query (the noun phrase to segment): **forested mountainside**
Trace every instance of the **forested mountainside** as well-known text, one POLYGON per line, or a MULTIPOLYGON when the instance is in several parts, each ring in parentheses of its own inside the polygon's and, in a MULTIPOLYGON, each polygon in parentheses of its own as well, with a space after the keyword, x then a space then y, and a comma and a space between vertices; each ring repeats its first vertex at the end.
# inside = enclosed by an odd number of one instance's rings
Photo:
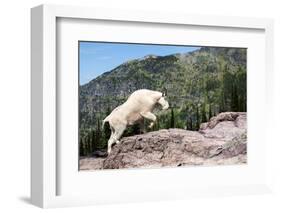
MULTIPOLYGON (((101 130, 101 121, 117 106, 124 102, 133 91, 144 88, 161 91, 167 90, 167 99, 171 107, 166 112, 160 111, 156 112, 158 121, 153 130, 165 128, 180 128, 192 130, 198 130, 200 123, 207 121, 209 118, 221 112, 230 111, 235 111, 246 112, 246 49, 240 48, 226 48, 204 47, 198 50, 184 54, 177 54, 165 56, 161 56, 149 55, 143 58, 129 61, 122 64, 110 71, 106 72, 84 85, 80 86, 79 114, 80 142, 81 146, 80 155, 86 154, 88 149, 92 150, 101 148, 106 146, 106 139, 110 133, 108 129, 101 130)), ((127 131, 126 135, 132 135, 138 131, 137 127, 133 127, 127 131)))

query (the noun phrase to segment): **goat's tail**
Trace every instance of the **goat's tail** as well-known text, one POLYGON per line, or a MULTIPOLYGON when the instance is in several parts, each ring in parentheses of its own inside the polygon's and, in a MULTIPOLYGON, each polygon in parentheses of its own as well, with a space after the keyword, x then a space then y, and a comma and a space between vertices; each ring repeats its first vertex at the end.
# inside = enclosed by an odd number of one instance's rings
POLYGON ((104 129, 104 126, 106 122, 109 122, 108 118, 110 117, 108 115, 102 122, 102 129, 104 129))

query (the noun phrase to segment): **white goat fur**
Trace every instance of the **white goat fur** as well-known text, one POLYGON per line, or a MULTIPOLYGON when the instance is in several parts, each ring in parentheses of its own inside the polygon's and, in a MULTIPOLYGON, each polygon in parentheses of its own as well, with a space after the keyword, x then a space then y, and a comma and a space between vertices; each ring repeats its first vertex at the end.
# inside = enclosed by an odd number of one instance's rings
POLYGON ((144 89, 142 89, 134 92, 130 95, 126 102, 121 105, 117 107, 103 120, 103 124, 108 121, 110 126, 111 131, 111 135, 108 144, 108 153, 110 153, 112 145, 116 142, 118 144, 121 137, 124 131, 127 127, 136 123, 143 124, 143 119, 145 118, 151 121, 149 127, 151 128, 156 120, 156 116, 152 112, 158 103, 161 105, 163 110, 169 109, 169 104, 164 98, 161 92, 144 89))

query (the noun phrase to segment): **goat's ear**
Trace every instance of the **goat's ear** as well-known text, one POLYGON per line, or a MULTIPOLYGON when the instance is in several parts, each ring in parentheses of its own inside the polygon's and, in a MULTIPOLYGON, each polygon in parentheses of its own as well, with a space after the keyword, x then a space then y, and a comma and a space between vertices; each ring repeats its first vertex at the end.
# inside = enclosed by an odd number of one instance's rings
POLYGON ((167 89, 164 87, 162 91, 162 97, 166 97, 167 95, 167 89))

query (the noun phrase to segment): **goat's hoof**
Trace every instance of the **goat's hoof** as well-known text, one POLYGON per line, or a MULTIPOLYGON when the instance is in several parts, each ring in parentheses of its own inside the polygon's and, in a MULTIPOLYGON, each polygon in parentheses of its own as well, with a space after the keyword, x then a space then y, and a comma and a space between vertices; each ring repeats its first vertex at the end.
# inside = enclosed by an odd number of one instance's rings
POLYGON ((155 123, 152 123, 147 127, 151 129, 152 127, 153 129, 154 124, 155 123))

